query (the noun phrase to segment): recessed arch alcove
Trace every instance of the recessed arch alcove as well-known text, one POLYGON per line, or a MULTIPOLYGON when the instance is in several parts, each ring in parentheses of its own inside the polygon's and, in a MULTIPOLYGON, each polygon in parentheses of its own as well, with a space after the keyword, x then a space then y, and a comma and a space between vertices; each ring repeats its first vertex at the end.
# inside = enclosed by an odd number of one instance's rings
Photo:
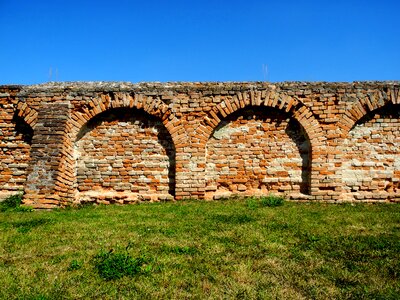
POLYGON ((125 201, 146 200, 160 200, 173 199, 175 192, 175 147, 171 137, 161 120, 140 109, 132 108, 113 108, 99 114, 92 118, 80 129, 75 142, 75 151, 77 175, 77 188, 80 200, 97 197, 101 195, 116 199, 125 199, 125 201))
POLYGON ((344 192, 351 197, 363 199, 365 198, 378 200, 379 199, 385 200, 393 195, 400 192, 400 135, 398 134, 400 130, 400 104, 388 103, 382 107, 369 112, 357 121, 349 131, 343 143, 344 154, 342 166, 342 177, 344 192))
POLYGON ((254 107, 250 106, 239 110, 224 118, 213 131, 207 143, 206 150, 206 183, 207 199, 222 193, 247 193, 251 194, 280 193, 299 194, 297 193, 309 194, 310 190, 311 147, 309 139, 299 122, 288 114, 275 108, 267 107, 254 107))
MULTIPOLYGON (((29 162, 30 162, 30 156, 33 134, 33 129, 23 118, 18 115, 18 111, 16 111, 12 117, 10 130, 3 141, 3 147, 0 147, 0 182, 2 182, 0 189, 0 195, 6 196, 10 194, 20 193, 23 189, 27 179, 29 162), (8 161, 12 161, 12 163, 3 163, 8 161)), ((0 129, 0 134, 4 137, 3 133, 0 129)))

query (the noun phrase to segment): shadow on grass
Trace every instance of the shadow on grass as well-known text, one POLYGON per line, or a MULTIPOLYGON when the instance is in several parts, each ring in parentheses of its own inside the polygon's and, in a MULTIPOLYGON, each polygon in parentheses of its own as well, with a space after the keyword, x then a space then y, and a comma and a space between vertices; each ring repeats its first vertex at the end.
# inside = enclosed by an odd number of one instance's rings
POLYGON ((34 228, 47 224, 52 223, 54 223, 54 221, 50 219, 44 218, 37 218, 39 219, 34 219, 30 220, 13 222, 12 225, 13 227, 17 229, 18 232, 22 233, 26 233, 33 229, 34 228))

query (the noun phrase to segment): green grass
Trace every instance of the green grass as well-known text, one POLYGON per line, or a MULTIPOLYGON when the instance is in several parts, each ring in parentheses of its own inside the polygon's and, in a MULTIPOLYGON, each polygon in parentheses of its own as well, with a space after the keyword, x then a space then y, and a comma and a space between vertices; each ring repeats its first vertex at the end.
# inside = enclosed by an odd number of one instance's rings
POLYGON ((0 299, 208 299, 400 299, 400 205, 339 205, 316 203, 294 203, 287 201, 281 206, 272 207, 258 201, 243 200, 213 202, 189 201, 185 202, 123 206, 102 206, 50 211, 19 212, 11 209, 0 213, 0 299))
POLYGON ((30 212, 34 210, 30 207, 26 206, 21 206, 22 200, 22 193, 18 193, 20 194, 15 194, 8 197, 2 201, 0 203, 0 212, 11 211, 30 212))

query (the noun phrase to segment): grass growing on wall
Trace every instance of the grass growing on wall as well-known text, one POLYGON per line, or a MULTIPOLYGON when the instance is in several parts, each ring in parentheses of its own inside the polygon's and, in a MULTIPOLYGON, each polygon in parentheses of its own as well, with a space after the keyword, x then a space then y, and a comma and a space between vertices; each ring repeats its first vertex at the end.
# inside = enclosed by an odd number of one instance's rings
POLYGON ((216 202, 187 202, 122 206, 100 206, 66 210, 25 212, 9 211, 0 213, 0 299, 75 299, 82 298, 105 299, 183 299, 188 298, 205 299, 398 299, 400 295, 400 205, 332 205, 317 203, 285 203, 279 206, 270 206, 242 200, 216 202))

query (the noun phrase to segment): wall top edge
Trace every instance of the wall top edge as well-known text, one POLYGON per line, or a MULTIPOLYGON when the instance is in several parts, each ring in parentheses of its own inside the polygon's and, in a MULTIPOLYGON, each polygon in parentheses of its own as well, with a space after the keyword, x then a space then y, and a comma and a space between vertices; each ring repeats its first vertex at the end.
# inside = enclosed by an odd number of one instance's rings
POLYGON ((329 89, 358 88, 362 89, 369 88, 396 87, 400 87, 400 81, 364 81, 342 82, 305 82, 301 81, 269 82, 141 82, 137 83, 125 82, 117 82, 97 81, 95 82, 50 82, 34 85, 0 85, 0 89, 20 90, 20 94, 74 92, 101 92, 154 91, 180 91, 184 92, 208 90, 218 91, 227 90, 235 90, 239 91, 257 89, 273 89, 277 88, 284 89, 318 89, 322 88, 329 89))

